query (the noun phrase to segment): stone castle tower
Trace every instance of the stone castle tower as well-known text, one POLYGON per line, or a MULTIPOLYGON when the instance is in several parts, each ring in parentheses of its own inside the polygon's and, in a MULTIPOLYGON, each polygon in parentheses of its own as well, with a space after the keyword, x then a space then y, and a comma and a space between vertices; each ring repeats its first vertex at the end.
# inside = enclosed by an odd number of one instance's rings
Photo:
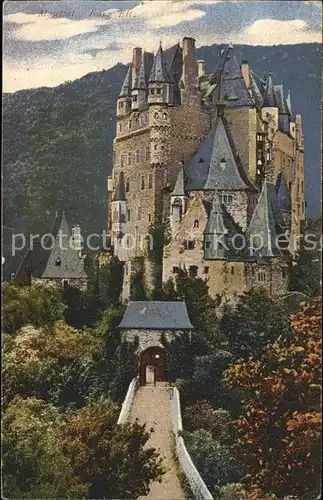
MULTIPOLYGON (((164 51, 161 43, 155 55, 138 48, 133 49, 133 57, 117 100, 117 127, 113 151, 113 170, 108 182, 108 228, 114 253, 125 264, 123 298, 129 297, 132 272, 139 270, 143 272, 148 286, 151 278, 150 264, 146 256, 146 238, 152 225, 159 221, 169 223, 171 242, 165 249, 163 267, 163 280, 168 279, 181 267, 198 269, 197 275, 210 268, 209 261, 220 261, 223 268, 222 257, 239 263, 240 286, 231 288, 237 291, 253 282, 250 261, 243 253, 238 256, 226 255, 206 250, 207 241, 206 230, 223 230, 244 233, 247 239, 251 228, 257 226, 254 213, 267 213, 267 226, 260 229, 267 232, 271 229, 272 202, 278 204, 282 217, 273 221, 274 229, 288 234, 290 254, 295 252, 293 241, 300 233, 305 216, 304 193, 303 138, 301 115, 293 115, 290 94, 285 95, 283 84, 274 85, 271 73, 262 79, 251 70, 247 61, 238 64, 231 45, 222 50, 211 74, 206 74, 204 61, 196 61, 195 39, 185 37, 182 42, 164 51), (195 243, 188 243, 183 231, 198 235, 195 243)), ((218 267, 212 264, 214 269, 208 279, 217 281, 218 267)), ((213 293, 220 292, 217 285, 213 293)))

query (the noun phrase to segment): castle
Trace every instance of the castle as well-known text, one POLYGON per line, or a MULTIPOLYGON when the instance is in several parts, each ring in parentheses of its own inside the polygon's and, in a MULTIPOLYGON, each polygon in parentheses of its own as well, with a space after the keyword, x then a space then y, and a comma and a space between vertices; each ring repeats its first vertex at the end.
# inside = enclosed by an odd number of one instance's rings
POLYGON ((205 61, 196 60, 195 39, 185 37, 182 42, 164 51, 161 45, 155 55, 138 48, 133 48, 133 57, 117 100, 117 126, 113 149, 113 169, 108 181, 108 229, 114 254, 124 263, 123 299, 129 298, 133 273, 141 270, 148 288, 152 282, 151 263, 147 256, 147 235, 155 223, 165 223, 170 239, 164 247, 162 273, 163 282, 174 277, 182 268, 190 274, 207 280, 211 296, 221 295, 234 296, 253 287, 263 286, 273 295, 283 294, 287 288, 290 263, 295 255, 305 219, 304 184, 304 142, 301 116, 293 112, 290 93, 286 94, 283 83, 275 86, 271 72, 262 78, 253 72, 247 61, 237 62, 232 44, 222 50, 211 74, 206 73, 205 61))

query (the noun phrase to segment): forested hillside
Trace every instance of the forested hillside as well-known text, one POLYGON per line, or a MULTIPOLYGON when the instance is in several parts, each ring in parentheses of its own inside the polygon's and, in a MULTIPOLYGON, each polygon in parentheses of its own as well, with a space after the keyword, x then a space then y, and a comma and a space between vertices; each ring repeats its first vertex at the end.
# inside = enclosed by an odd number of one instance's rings
MULTIPOLYGON (((54 88, 43 88, 20 91, 4 95, 3 133, 4 229, 5 256, 9 262, 11 232, 47 232, 51 225, 56 210, 65 210, 70 223, 79 223, 84 232, 99 231, 105 227, 107 194, 106 179, 112 168, 111 156, 113 139, 115 132, 115 101, 126 70, 125 66, 120 64, 108 70, 89 74, 78 80, 66 83, 54 88)), ((261 76, 268 70, 273 71, 275 84, 283 80, 286 88, 291 90, 293 110, 303 114, 306 139, 306 170, 308 211, 311 216, 319 212, 320 132, 320 52, 318 44, 265 47, 235 46, 237 59, 248 59, 252 68, 261 76)), ((219 53, 219 45, 197 49, 198 58, 207 60, 207 71, 212 71, 219 53)))

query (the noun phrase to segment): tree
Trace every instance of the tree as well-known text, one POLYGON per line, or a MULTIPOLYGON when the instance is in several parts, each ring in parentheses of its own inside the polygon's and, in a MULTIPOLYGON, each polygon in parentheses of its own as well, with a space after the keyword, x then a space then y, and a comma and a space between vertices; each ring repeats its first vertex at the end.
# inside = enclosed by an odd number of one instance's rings
POLYGON ((161 461, 155 449, 144 447, 150 437, 145 428, 137 423, 128 423, 122 426, 116 424, 120 408, 108 401, 102 401, 81 409, 69 416, 66 423, 61 429, 61 442, 63 453, 67 455, 73 468, 72 475, 73 481, 68 494, 74 498, 97 498, 101 499, 118 498, 136 498, 140 495, 147 495, 150 481, 160 481, 164 471, 161 461))
POLYGON ((207 486, 212 494, 217 495, 220 487, 230 483, 238 482, 241 476, 240 470, 231 448, 221 443, 213 438, 211 433, 203 429, 199 429, 191 433, 184 433, 183 437, 194 464, 201 474, 207 486))
POLYGON ((219 345, 220 339, 218 333, 218 321, 216 313, 216 308, 218 303, 209 296, 207 283, 203 280, 199 278, 192 278, 187 275, 187 272, 181 271, 177 277, 175 286, 178 299, 180 300, 184 300, 187 308, 188 314, 194 326, 199 332, 205 336, 210 345, 219 345))
POLYGON ((13 333, 20 329, 23 325, 31 324, 36 327, 51 326, 57 321, 63 319, 63 315, 65 308, 60 292, 53 287, 37 281, 30 286, 17 286, 11 283, 5 283, 3 290, 3 301, 2 318, 4 331, 8 333, 13 333))
POLYGON ((52 326, 51 331, 45 328, 36 328, 30 325, 24 327, 13 336, 6 336, 3 348, 3 398, 5 406, 18 394, 24 397, 34 396, 61 406, 75 405, 80 406, 84 405, 93 382, 93 363, 92 356, 95 345, 91 335, 82 334, 61 321, 52 326))
POLYGON ((230 309, 225 312, 220 323, 220 330, 221 334, 227 341, 227 348, 236 360, 240 358, 247 359, 251 354, 254 358, 261 356, 268 343, 274 342, 278 336, 289 330, 289 322, 288 313, 284 304, 273 299, 263 290, 251 290, 240 297, 237 305, 234 309, 230 309))
POLYGON ((69 461, 63 454, 58 439, 58 428, 62 421, 62 416, 56 408, 36 398, 23 399, 17 395, 3 414, 2 454, 3 462, 2 476, 3 482, 3 493, 5 498, 59 498, 65 496, 71 472, 69 461))
POLYGON ((239 361, 228 368, 225 377, 229 387, 242 389, 245 394, 244 410, 236 422, 237 432, 237 451, 240 462, 246 465, 245 484, 263 493, 272 493, 280 497, 292 494, 305 499, 311 499, 317 496, 320 490, 321 425, 320 402, 321 362, 321 299, 315 299, 311 302, 303 305, 302 310, 291 317, 291 330, 285 331, 272 343, 268 345, 260 359, 252 358, 246 361, 239 361))

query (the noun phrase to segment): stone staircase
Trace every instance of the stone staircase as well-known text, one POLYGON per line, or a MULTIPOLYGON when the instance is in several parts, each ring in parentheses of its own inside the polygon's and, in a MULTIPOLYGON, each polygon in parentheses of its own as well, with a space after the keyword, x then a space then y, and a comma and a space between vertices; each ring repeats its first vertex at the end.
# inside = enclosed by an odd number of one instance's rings
POLYGON ((154 429, 148 442, 147 446, 156 448, 163 459, 164 465, 167 471, 163 478, 161 483, 155 482, 150 485, 150 491, 148 495, 144 497, 140 497, 140 500, 146 499, 153 500, 180 500, 186 498, 180 483, 177 473, 178 470, 173 457, 174 441, 172 427, 171 405, 170 396, 166 387, 165 383, 158 382, 156 386, 148 385, 140 387, 136 392, 129 419, 133 422, 136 418, 140 424, 146 423, 147 431, 154 429))

